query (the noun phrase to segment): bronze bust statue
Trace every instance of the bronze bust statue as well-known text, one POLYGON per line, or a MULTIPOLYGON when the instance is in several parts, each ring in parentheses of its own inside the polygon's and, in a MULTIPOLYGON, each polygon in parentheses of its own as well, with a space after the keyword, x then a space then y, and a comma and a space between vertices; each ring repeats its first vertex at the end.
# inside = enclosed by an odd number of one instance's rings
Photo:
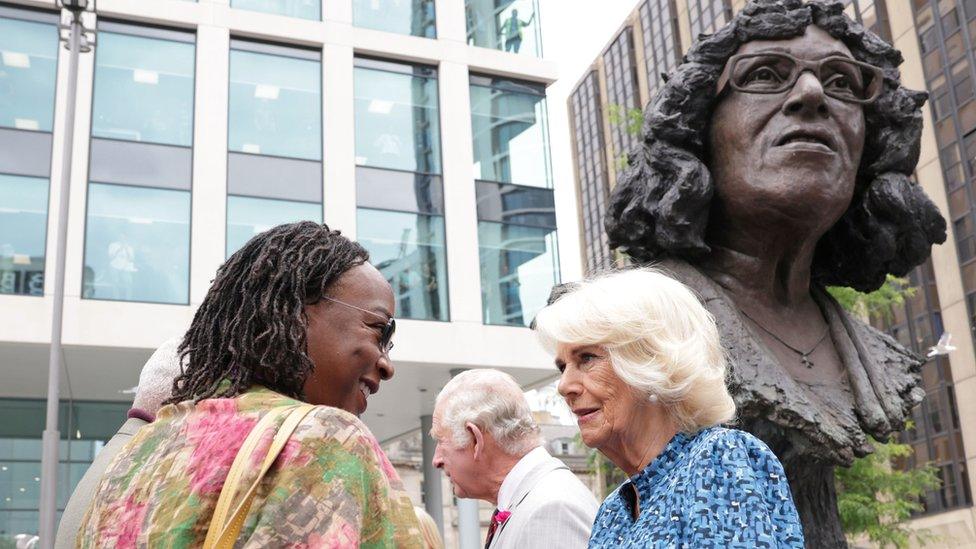
POLYGON ((834 1, 752 0, 726 27, 700 38, 646 110, 641 147, 633 151, 612 195, 606 225, 611 243, 640 263, 654 262, 696 290, 717 320, 732 368, 730 383, 739 408, 739 426, 762 438, 782 460, 787 470, 809 547, 846 547, 836 507, 832 470, 872 451, 868 436, 884 439, 899 429, 924 394, 919 387, 921 360, 890 338, 847 314, 823 289, 835 284, 869 292, 881 286, 887 273, 902 276, 929 256, 932 244, 945 241, 945 220, 911 177, 919 157, 923 105, 928 94, 901 87, 897 67, 903 59, 897 50, 843 14, 843 4, 834 1))

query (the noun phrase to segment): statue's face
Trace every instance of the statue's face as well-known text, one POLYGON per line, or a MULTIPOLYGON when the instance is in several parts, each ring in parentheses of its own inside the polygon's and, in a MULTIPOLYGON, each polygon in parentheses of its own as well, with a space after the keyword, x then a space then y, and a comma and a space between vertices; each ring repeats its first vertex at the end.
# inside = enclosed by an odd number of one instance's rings
MULTIPOLYGON (((727 89, 715 106, 708 137, 708 166, 714 178, 718 204, 726 218, 742 220, 782 221, 792 225, 799 224, 814 231, 824 231, 833 225, 846 210, 852 199, 856 175, 863 150, 865 123, 862 106, 824 95, 822 83, 812 71, 801 72, 792 88, 773 94, 748 93, 727 89)), ((740 47, 737 53, 785 52, 799 59, 818 60, 834 55, 853 56, 844 44, 816 26, 808 26, 804 35, 790 39, 749 42, 740 47)))

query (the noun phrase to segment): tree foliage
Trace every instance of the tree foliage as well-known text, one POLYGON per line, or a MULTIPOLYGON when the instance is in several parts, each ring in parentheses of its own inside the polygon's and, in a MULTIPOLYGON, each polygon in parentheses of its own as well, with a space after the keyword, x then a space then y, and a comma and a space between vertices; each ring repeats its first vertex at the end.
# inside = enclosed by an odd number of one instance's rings
MULTIPOLYGON (((874 441, 875 453, 856 460, 850 468, 839 467, 835 470, 839 512, 844 532, 850 541, 865 536, 880 547, 906 548, 914 538, 921 544, 933 537, 928 531, 909 528, 907 522, 913 513, 922 510, 921 498, 927 491, 940 487, 936 466, 928 464, 913 468, 900 467, 914 453, 911 445, 894 442, 882 443, 874 441)), ((915 294, 916 289, 909 286, 907 280, 888 275, 884 285, 872 293, 863 293, 844 287, 829 287, 828 292, 848 311, 861 316, 888 321, 892 320, 893 308, 915 294)))
MULTIPOLYGON (((610 104, 608 107, 608 119, 610 124, 616 126, 621 126, 628 135, 634 137, 640 136, 643 123, 643 111, 639 108, 627 108, 626 106, 618 104, 610 104)), ((627 155, 627 151, 615 151, 615 165, 618 170, 625 168, 628 160, 627 155)))
POLYGON ((838 507, 844 532, 852 542, 854 538, 865 536, 880 547, 908 548, 913 538, 921 544, 933 538, 927 531, 910 528, 907 523, 913 513, 923 510, 920 498, 924 493, 941 485, 936 468, 930 464, 912 469, 901 469, 896 466, 897 461, 905 462, 914 452, 910 445, 892 442, 880 443, 875 441, 873 454, 857 459, 850 468, 837 467, 836 474, 838 507))
POLYGON ((862 293, 848 287, 830 287, 826 290, 848 311, 859 316, 865 316, 872 319, 881 319, 887 321, 892 320, 892 307, 896 305, 902 305, 906 299, 915 296, 916 288, 909 286, 907 279, 895 277, 889 274, 885 282, 879 289, 869 293, 862 293))

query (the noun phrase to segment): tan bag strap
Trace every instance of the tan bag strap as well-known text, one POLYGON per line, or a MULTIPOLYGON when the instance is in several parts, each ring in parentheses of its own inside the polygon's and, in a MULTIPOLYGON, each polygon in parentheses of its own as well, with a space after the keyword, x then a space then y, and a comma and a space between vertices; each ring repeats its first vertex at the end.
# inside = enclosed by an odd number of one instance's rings
POLYGON ((232 548, 241 530, 261 480, 273 464, 300 422, 316 407, 310 404, 293 407, 279 408, 268 412, 250 433, 236 456, 220 494, 203 547, 207 549, 228 549, 232 548), (227 513, 239 490, 242 477, 249 466, 254 449, 268 427, 282 416, 286 416, 278 430, 265 456, 258 474, 228 519, 227 513))

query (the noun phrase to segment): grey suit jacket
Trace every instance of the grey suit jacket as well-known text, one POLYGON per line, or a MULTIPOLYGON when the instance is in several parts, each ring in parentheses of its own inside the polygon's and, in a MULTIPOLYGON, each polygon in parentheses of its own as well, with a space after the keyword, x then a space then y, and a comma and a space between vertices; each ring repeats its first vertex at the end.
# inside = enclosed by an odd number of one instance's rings
POLYGON ((74 490, 63 512, 55 540, 55 549, 67 549, 74 548, 78 530, 101 479, 108 466, 122 448, 141 427, 148 422, 138 418, 129 418, 98 454, 74 490))
POLYGON ((527 474, 516 490, 509 519, 498 528, 489 549, 532 549, 537 548, 570 549, 587 547, 591 530, 599 505, 592 493, 560 460, 550 456, 548 460, 538 465, 527 474))

